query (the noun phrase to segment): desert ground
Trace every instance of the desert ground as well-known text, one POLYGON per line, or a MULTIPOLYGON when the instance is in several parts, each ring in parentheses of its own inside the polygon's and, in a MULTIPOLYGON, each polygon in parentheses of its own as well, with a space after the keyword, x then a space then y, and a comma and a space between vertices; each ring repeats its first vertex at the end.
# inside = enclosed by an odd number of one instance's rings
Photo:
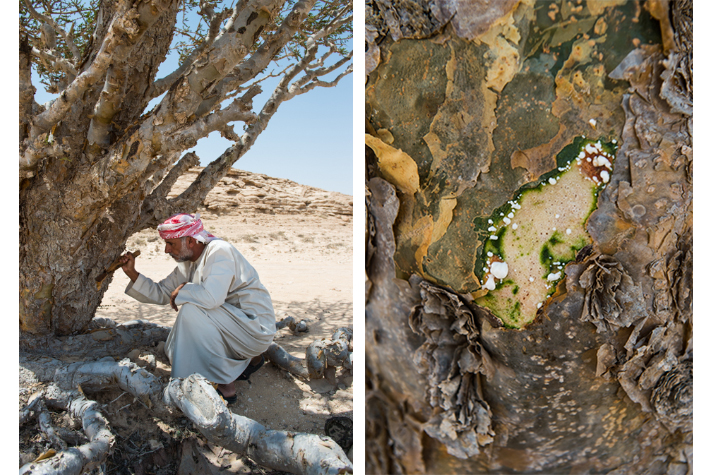
MULTIPOLYGON (((353 326, 352 261, 352 196, 324 191, 285 180, 233 169, 206 198, 199 212, 206 229, 216 236, 234 244, 255 268, 272 297, 277 321, 289 316, 307 321, 309 332, 295 335, 287 328, 279 330, 275 341, 294 356, 304 358, 306 347, 315 339, 330 337, 337 328, 353 326)), ((248 382, 237 381, 238 402, 228 407, 234 412, 253 419, 270 429, 304 432, 324 435, 325 421, 334 416, 352 417, 353 384, 351 372, 341 369, 321 380, 302 381, 267 362, 248 382)), ((209 445, 187 427, 164 427, 159 424, 136 425, 137 418, 126 414, 112 420, 119 438, 136 445, 144 444, 145 462, 136 465, 136 453, 114 454, 109 464, 115 468, 114 473, 272 473, 267 469, 256 466, 247 459, 209 445)), ((168 306, 158 306, 139 303, 123 293, 129 281, 122 271, 117 270, 95 317, 107 317, 119 322, 142 319, 172 327, 177 313, 168 306)), ((136 270, 158 281, 171 272, 176 263, 164 252, 164 245, 155 229, 141 231, 130 238, 127 245, 129 251, 141 250, 141 255, 136 260, 136 270)), ((151 354, 157 361, 156 375, 169 378, 169 362, 159 348, 137 348, 128 356, 141 365, 151 354)), ((177 182, 171 194, 179 194, 201 169, 195 167, 177 182)), ((110 405, 118 414, 122 400, 110 405)), ((21 382, 20 399, 24 399, 21 382)), ((112 393, 103 397, 109 401, 112 393)))

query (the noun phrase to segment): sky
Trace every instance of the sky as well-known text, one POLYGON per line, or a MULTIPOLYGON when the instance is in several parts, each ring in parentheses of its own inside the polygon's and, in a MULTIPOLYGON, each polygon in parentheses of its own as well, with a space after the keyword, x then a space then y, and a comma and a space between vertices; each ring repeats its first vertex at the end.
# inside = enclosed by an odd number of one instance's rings
MULTIPOLYGON (((352 195, 353 189, 353 74, 343 77, 337 86, 328 88, 318 87, 281 104, 265 129, 248 152, 234 164, 234 168, 291 180, 301 184, 352 195)), ((232 144, 215 132, 200 140, 195 148, 186 151, 195 151, 200 158, 201 166, 205 166, 223 153, 232 144)), ((270 79, 262 83, 262 93, 253 100, 256 113, 272 93, 277 80, 270 79)), ((171 54, 160 67, 156 78, 164 77, 178 67, 177 54, 171 54)), ((37 88, 36 99, 41 105, 57 96, 45 92, 37 77, 33 73, 33 83, 37 88)), ((241 134, 243 123, 236 123, 235 131, 241 134)), ((155 100, 148 105, 148 110, 159 101, 155 100)), ((330 80, 336 76, 332 75, 323 79, 330 80)), ((287 64, 283 62, 281 69, 287 64)))

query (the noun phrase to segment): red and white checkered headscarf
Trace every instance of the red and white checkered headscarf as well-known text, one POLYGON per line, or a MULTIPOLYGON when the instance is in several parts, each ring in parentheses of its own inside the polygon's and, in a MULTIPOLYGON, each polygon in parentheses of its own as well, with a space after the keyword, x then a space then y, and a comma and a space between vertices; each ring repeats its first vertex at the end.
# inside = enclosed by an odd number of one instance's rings
POLYGON ((199 213, 193 215, 181 213, 171 217, 161 224, 157 228, 162 239, 175 239, 188 236, 194 238, 198 241, 206 244, 217 238, 204 229, 199 213))

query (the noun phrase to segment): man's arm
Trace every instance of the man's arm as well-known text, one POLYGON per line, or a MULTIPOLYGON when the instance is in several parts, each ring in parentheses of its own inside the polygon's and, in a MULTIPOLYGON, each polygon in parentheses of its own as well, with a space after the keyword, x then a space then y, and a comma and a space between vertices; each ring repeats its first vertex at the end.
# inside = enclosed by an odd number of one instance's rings
POLYGON ((177 305, 181 305, 185 303, 191 303, 197 306, 207 309, 217 308, 225 303, 232 282, 236 279, 235 270, 235 263, 229 252, 220 250, 213 253, 207 257, 202 274, 202 284, 197 284, 188 282, 181 288, 173 301, 177 305))
POLYGON ((121 258, 124 262, 122 269, 131 281, 125 291, 126 294, 143 303, 147 303, 163 305, 172 304, 171 294, 186 280, 177 267, 169 276, 157 283, 138 272, 135 268, 135 261, 132 255, 126 254, 121 258))

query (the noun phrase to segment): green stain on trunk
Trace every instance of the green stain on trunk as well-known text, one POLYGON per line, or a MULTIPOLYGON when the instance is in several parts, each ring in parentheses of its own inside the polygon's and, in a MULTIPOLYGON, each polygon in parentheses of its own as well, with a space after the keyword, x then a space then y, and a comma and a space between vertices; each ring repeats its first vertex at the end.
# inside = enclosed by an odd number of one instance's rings
POLYGON ((506 204, 498 208, 489 217, 479 220, 479 227, 487 226, 488 237, 481 248, 475 268, 476 274, 487 294, 477 293, 477 303, 488 308, 509 327, 519 328, 533 321, 538 311, 563 279, 565 264, 574 260, 578 251, 592 241, 586 230, 586 221, 597 206, 597 194, 609 179, 616 149, 615 143, 578 137, 557 155, 557 169, 543 175, 536 183, 523 186, 506 204), (493 267, 499 269, 504 263, 506 271, 502 277, 493 267))

